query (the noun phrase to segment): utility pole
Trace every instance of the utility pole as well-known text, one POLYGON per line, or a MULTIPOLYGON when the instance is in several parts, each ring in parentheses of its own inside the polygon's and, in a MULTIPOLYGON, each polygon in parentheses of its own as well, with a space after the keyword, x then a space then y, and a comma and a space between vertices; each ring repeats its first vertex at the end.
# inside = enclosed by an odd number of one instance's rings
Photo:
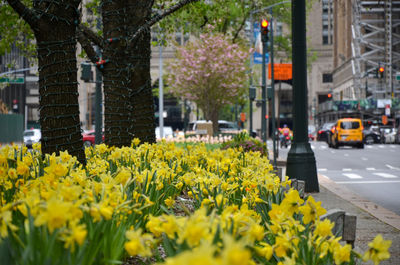
POLYGON ((287 174, 291 179, 305 180, 305 192, 319 192, 319 187, 316 166, 316 162, 314 154, 308 141, 307 95, 307 65, 306 42, 306 7, 305 0, 292 0, 292 39, 293 47, 292 51, 293 65, 293 121, 294 141, 288 154, 287 161, 287 174))
POLYGON ((162 47, 161 38, 161 34, 160 32, 159 43, 159 126, 160 138, 162 139, 164 136, 164 121, 163 112, 164 108, 163 103, 163 62, 162 47))
POLYGON ((271 112, 272 130, 273 150, 273 165, 275 169, 277 168, 277 164, 276 160, 277 156, 276 143, 276 135, 275 114, 275 91, 274 70, 274 61, 273 34, 273 12, 271 7, 270 9, 271 19, 270 28, 271 26, 270 35, 270 54, 271 58, 270 62, 271 66, 271 92, 272 90, 271 96, 272 114, 271 112))

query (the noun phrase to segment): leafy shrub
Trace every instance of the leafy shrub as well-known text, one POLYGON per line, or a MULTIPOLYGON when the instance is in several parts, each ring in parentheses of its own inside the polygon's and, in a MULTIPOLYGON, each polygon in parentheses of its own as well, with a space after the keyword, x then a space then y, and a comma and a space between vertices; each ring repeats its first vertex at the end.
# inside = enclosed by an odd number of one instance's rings
POLYGON ((251 151, 256 152, 260 152, 262 156, 267 156, 268 158, 268 150, 266 144, 261 141, 258 139, 251 137, 250 136, 246 131, 244 131, 234 136, 234 138, 230 141, 223 143, 221 149, 236 148, 243 150, 245 152, 249 152, 251 151))

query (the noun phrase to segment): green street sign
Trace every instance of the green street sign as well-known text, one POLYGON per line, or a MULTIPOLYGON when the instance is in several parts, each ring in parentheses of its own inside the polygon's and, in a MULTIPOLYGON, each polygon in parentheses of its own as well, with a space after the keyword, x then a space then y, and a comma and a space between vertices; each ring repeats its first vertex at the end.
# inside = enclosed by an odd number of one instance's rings
POLYGON ((398 75, 400 74, 396 75, 396 80, 399 81, 400 81, 400 75, 398 75))
POLYGON ((4 83, 17 84, 24 84, 25 82, 25 78, 23 77, 12 78, 4 77, 0 77, 0 83, 4 83))

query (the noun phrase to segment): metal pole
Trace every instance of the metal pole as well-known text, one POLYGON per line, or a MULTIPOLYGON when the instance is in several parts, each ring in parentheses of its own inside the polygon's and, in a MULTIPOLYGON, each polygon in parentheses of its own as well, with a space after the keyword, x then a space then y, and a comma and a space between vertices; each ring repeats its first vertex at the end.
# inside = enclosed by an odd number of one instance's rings
POLYGON ((276 135, 275 114, 275 94, 274 67, 274 62, 273 35, 274 37, 273 28, 273 12, 271 7, 270 12, 271 16, 270 27, 270 53, 271 61, 270 59, 271 69, 271 88, 272 92, 271 99, 272 111, 271 115, 272 127, 273 152, 273 165, 275 169, 277 168, 276 157, 277 159, 276 140, 276 135))
MULTIPOLYGON (((103 128, 102 120, 102 76, 100 71, 97 66, 96 69, 96 81, 95 102, 95 144, 101 144, 102 140, 102 126, 103 128)), ((100 48, 96 46, 96 51, 98 58, 101 58, 101 55, 100 48)), ((101 29, 101 23, 99 17, 97 20, 97 29, 101 29)))
POLYGON ((293 107, 292 111, 293 115, 293 122, 294 140, 289 151, 287 159, 287 174, 289 177, 305 181, 305 192, 319 192, 319 187, 317 174, 315 157, 308 140, 308 133, 307 129, 308 125, 307 108, 307 64, 306 41, 306 7, 305 0, 292 0, 292 39, 293 47, 292 51, 293 65, 293 107))
POLYGON ((267 49, 267 43, 263 41, 262 44, 263 49, 262 54, 262 110, 261 114, 262 132, 262 141, 266 143, 267 139, 267 135, 266 128, 267 130, 266 109, 266 69, 265 65, 266 63, 265 56, 267 49))
MULTIPOLYGON (((96 69, 96 81, 95 102, 95 144, 101 144, 102 140, 102 126, 103 128, 102 121, 102 76, 100 71, 97 66, 96 69)), ((98 54, 100 53, 98 48, 97 47, 98 54)))
MULTIPOLYGON (((249 134, 252 135, 253 129, 253 102, 250 93, 251 87, 252 89, 253 79, 253 75, 252 71, 253 63, 253 54, 250 54, 250 69, 249 88, 249 134)), ((251 30, 250 40, 250 44, 253 48, 254 43, 253 40, 254 29, 252 13, 250 15, 250 20, 251 26, 250 24, 251 30)))
POLYGON ((163 102, 163 60, 162 49, 161 40, 159 43, 159 122, 160 138, 162 139, 164 136, 164 128, 163 109, 164 109, 163 102))

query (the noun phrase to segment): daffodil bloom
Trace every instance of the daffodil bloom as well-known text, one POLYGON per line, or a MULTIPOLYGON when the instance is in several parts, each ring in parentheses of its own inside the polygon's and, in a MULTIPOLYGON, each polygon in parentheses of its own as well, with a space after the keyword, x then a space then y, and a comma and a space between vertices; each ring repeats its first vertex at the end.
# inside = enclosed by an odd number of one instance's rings
POLYGON ((320 236, 325 238, 329 236, 332 236, 332 228, 334 227, 334 223, 332 222, 328 219, 324 219, 323 221, 317 221, 315 225, 316 227, 314 233, 315 235, 320 236))
POLYGON ((126 237, 128 240, 125 244, 124 246, 129 255, 134 256, 140 255, 143 256, 147 257, 151 255, 151 251, 150 247, 154 244, 152 236, 148 234, 142 234, 142 233, 141 229, 137 230, 129 230, 125 233, 126 237))
POLYGON ((251 256, 251 252, 247 249, 246 249, 244 244, 234 240, 231 236, 225 236, 224 239, 224 248, 221 254, 221 257, 224 265, 248 265, 252 264, 251 256))
POLYGON ((299 210, 300 205, 303 204, 304 200, 301 199, 297 190, 291 189, 285 194, 285 197, 281 203, 281 205, 289 215, 293 215, 293 214, 298 212, 299 210))
POLYGON ((4 238, 8 236, 8 229, 10 229, 13 231, 17 230, 17 227, 13 224, 12 223, 12 214, 11 210, 12 208, 10 204, 8 204, 0 208, 0 238, 4 238))
POLYGON ((308 224, 308 223, 316 221, 320 216, 326 213, 326 210, 322 207, 321 206, 321 202, 315 202, 314 198, 311 196, 309 196, 305 204, 304 205, 299 207, 300 212, 303 214, 303 220, 304 224, 308 224))
POLYGON ((51 234, 57 228, 64 227, 67 223, 70 218, 70 211, 72 204, 68 202, 64 202, 53 198, 48 201, 45 209, 41 211, 35 220, 34 225, 38 226, 46 224, 51 234))
POLYGON ((261 247, 256 246, 256 250, 258 254, 259 255, 267 259, 268 260, 270 260, 272 256, 273 252, 273 250, 272 246, 265 242, 260 242, 261 247))
POLYGON ((345 262, 349 262, 350 260, 351 245, 347 244, 343 246, 341 246, 341 245, 335 248, 333 254, 335 264, 339 265, 345 262))
POLYGON ((169 208, 170 208, 175 204, 175 200, 169 197, 170 198, 165 199, 164 202, 167 206, 169 208))
POLYGON ((390 254, 388 250, 390 247, 392 242, 389 240, 384 240, 380 234, 378 234, 374 239, 373 241, 368 244, 369 248, 365 253, 363 257, 363 261, 371 260, 373 261, 375 265, 379 264, 381 260, 385 260, 390 258, 390 254))

